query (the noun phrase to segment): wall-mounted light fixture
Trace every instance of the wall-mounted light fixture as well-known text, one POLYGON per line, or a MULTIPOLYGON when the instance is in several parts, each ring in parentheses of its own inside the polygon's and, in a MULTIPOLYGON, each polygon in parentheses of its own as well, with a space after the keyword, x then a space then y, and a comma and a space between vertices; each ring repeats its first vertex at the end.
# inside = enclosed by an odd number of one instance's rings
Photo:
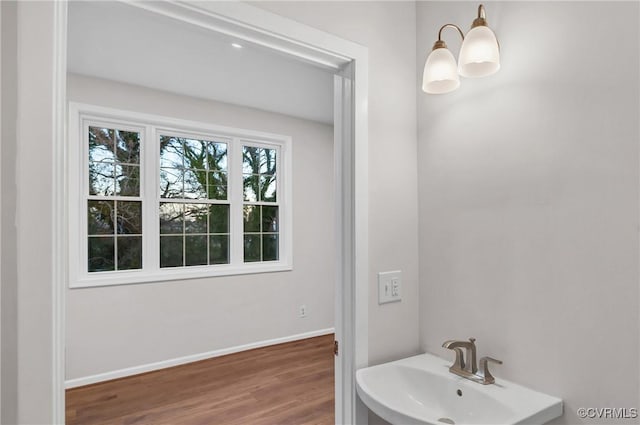
POLYGON ((426 93, 435 94, 447 93, 457 89, 460 85, 459 75, 472 78, 488 76, 500 70, 499 45, 495 34, 487 25, 485 10, 482 4, 478 6, 478 16, 473 22, 470 30, 466 36, 458 26, 453 24, 446 24, 441 27, 438 33, 438 39, 434 44, 432 50, 425 63, 422 88, 426 93), (454 56, 448 49, 446 44, 442 39, 442 31, 448 27, 457 29, 463 41, 461 46, 457 66, 454 56))

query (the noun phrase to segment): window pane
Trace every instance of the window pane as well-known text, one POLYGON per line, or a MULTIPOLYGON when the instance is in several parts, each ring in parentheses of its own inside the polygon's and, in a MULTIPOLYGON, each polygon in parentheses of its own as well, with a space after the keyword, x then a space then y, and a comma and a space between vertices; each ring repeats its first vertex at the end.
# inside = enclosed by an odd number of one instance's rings
POLYGON ((248 174, 276 174, 276 149, 270 149, 244 146, 243 149, 243 173, 248 174))
POLYGON ((161 183, 160 192, 162 198, 207 199, 226 200, 228 196, 227 167, 227 144, 223 143, 196 139, 161 136, 161 183))
POLYGON ((117 209, 117 230, 118 234, 142 234, 142 202, 117 201, 116 205, 117 209))
POLYGON ((226 173, 218 172, 208 172, 208 198, 210 199, 227 200, 227 177, 226 173))
POLYGON ((88 200, 88 235, 96 235, 113 234, 114 232, 113 222, 114 212, 114 201, 96 201, 88 200))
POLYGON ((229 205, 211 205, 209 208, 209 233, 229 233, 229 205))
POLYGON ((89 191, 90 195, 107 196, 117 195, 124 196, 140 196, 140 170, 139 165, 130 166, 126 164, 140 164, 140 142, 139 133, 98 127, 89 127, 89 191))
POLYGON ((208 204, 185 204, 185 213, 184 217, 185 225, 185 233, 207 233, 207 226, 208 204))
POLYGON ((255 147, 251 147, 245 146, 243 149, 243 173, 248 174, 260 174, 260 149, 255 147))
POLYGON ((260 176, 260 200, 266 202, 276 202, 276 180, 275 176, 268 176, 260 176))
POLYGON ((279 259, 278 234, 267 234, 263 236, 263 261, 274 261, 279 259))
POLYGON ((207 175, 205 171, 193 170, 185 170, 184 179, 184 198, 193 199, 206 199, 207 197, 206 189, 207 181, 207 175))
POLYGON ((179 203, 160 203, 160 209, 159 213, 160 219, 160 234, 183 234, 184 230, 184 212, 183 204, 179 203))
POLYGON ((244 262, 252 262, 261 261, 261 235, 244 235, 244 262))
POLYGON ((276 174, 276 149, 270 149, 260 148, 260 174, 276 174))
POLYGON ((97 127, 89 127, 89 160, 96 162, 115 162, 114 149, 114 131, 110 129, 97 127))
POLYGON ((142 237, 138 236, 117 236, 118 260, 117 266, 118 270, 142 269, 142 237))
POLYGON ((115 270, 114 251, 114 237, 88 237, 88 272, 111 271, 115 270))
POLYGON ((115 179, 114 164, 106 162, 89 162, 89 195, 112 196, 115 192, 115 179))
POLYGON ((243 228, 245 233, 250 232, 260 232, 260 207, 252 205, 245 205, 243 217, 244 217, 244 224, 243 228))
POLYGON ((207 236, 185 236, 185 254, 186 266, 207 265, 208 263, 207 240, 207 236))
POLYGON ((244 201, 254 202, 258 201, 259 185, 259 175, 244 175, 244 201))
POLYGON ((184 167, 183 160, 183 139, 166 136, 160 136, 160 166, 164 168, 176 168, 180 169, 184 167))
POLYGON ((207 168, 210 170, 214 170, 227 171, 227 144, 225 143, 208 142, 207 145, 208 161, 207 168))
POLYGON ((140 141, 139 132, 134 132, 118 130, 115 131, 116 143, 116 153, 118 162, 133 164, 139 164, 140 160, 140 141))
POLYGON ((278 232, 279 228, 278 207, 262 206, 262 225, 261 232, 278 232))
POLYGON ((183 266, 183 236, 160 236, 160 267, 178 267, 183 266))
POLYGON ((140 166, 116 165, 116 195, 123 196, 140 196, 140 166))
POLYGON ((172 168, 171 169, 163 168, 160 172, 160 198, 183 198, 183 170, 172 168))
POLYGON ((209 264, 229 264, 229 236, 225 235, 216 235, 214 236, 209 236, 209 264))
POLYGON ((187 168, 204 170, 206 167, 207 157, 206 146, 206 142, 204 141, 193 139, 184 139, 184 166, 187 168))

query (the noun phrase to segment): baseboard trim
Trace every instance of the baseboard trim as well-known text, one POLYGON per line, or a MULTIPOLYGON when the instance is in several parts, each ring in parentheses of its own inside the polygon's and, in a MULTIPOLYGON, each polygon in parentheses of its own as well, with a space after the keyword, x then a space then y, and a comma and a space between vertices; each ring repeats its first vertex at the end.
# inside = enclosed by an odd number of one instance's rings
POLYGON ((320 336, 335 333, 335 328, 328 328, 272 339, 226 348, 211 351, 142 365, 68 380, 65 381, 65 388, 69 389, 88 385, 134 375, 171 367, 248 350, 320 336))

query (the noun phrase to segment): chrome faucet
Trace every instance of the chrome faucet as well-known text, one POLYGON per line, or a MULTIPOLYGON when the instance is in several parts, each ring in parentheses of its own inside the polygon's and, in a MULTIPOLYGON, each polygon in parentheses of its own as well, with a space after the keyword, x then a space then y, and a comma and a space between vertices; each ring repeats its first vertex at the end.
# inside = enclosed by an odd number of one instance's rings
POLYGON ((443 347, 454 351, 456 356, 453 365, 449 368, 450 372, 465 378, 485 385, 494 383, 495 379, 489 371, 488 366, 489 361, 502 365, 502 361, 489 357, 482 357, 480 360, 480 371, 478 371, 478 366, 476 362, 476 353, 475 338, 469 338, 469 341, 448 340, 443 343, 443 347))

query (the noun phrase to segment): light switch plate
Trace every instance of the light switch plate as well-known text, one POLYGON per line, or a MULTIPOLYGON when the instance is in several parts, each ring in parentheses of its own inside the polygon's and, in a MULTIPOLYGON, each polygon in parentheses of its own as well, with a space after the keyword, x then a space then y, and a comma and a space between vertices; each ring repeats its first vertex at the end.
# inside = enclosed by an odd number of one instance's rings
POLYGON ((379 295, 378 300, 379 304, 401 301, 402 287, 401 271, 396 271, 382 272, 378 273, 379 295))

